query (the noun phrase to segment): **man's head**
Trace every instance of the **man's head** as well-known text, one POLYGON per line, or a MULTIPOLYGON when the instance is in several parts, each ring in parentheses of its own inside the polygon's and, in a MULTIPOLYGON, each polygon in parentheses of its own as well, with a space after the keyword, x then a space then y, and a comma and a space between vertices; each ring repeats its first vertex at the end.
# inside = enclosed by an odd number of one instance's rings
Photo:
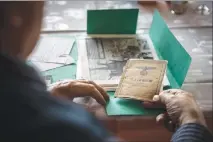
POLYGON ((27 58, 34 48, 39 37, 41 27, 42 23, 43 11, 44 2, 40 1, 35 2, 33 1, 25 1, 20 2, 0 2, 0 52, 4 52, 12 56, 16 56, 20 58, 25 59, 27 58))

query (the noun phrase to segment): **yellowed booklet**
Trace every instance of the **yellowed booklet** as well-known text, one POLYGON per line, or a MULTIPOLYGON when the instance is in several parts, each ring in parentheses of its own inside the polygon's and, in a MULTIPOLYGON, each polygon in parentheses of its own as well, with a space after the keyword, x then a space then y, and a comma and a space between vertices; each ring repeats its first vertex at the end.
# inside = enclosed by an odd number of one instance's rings
POLYGON ((122 75, 117 90, 116 88, 115 97, 125 98, 129 98, 139 100, 148 101, 152 101, 153 96, 159 93, 162 86, 162 83, 166 69, 167 63, 167 61, 163 60, 154 60, 134 59, 130 59, 127 63, 125 67, 124 71, 122 75))

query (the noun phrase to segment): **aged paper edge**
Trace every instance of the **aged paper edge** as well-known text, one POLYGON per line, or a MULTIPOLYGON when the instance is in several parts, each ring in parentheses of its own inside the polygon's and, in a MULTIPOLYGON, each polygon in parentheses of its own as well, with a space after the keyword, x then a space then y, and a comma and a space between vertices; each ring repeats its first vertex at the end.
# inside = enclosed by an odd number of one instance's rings
POLYGON ((82 40, 84 39, 80 40, 82 39, 78 40, 77 39, 78 55, 77 70, 76 75, 76 79, 83 79, 90 80, 90 77, 89 66, 87 53, 86 40, 87 39, 82 40))
MULTIPOLYGON (((149 46, 150 44, 150 49, 153 55, 153 57, 155 60, 159 60, 159 57, 157 55, 156 51, 155 51, 153 43, 150 38, 148 34, 146 35, 144 35, 144 36, 148 43, 149 46)), ((166 86, 170 86, 170 84, 167 76, 166 73, 167 68, 166 68, 165 73, 164 77, 165 76, 163 80, 163 85, 166 86)))
POLYGON ((119 98, 128 99, 132 99, 142 101, 152 101, 152 99, 150 99, 138 97, 131 96, 119 95, 119 97, 115 96, 115 97, 119 98))
POLYGON ((138 36, 134 34, 119 34, 121 35, 117 34, 89 34, 85 37, 88 38, 135 38, 138 36))

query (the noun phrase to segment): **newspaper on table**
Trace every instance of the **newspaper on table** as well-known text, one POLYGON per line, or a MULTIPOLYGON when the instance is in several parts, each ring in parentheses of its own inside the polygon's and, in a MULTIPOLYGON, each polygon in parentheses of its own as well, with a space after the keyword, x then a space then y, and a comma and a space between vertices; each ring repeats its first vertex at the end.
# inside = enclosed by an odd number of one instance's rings
POLYGON ((127 63, 125 67, 124 71, 122 75, 117 90, 116 88, 115 97, 126 98, 128 98, 145 101, 152 101, 154 95, 159 94, 160 91, 162 87, 162 84, 167 65, 167 61, 163 60, 154 60, 134 59, 130 59, 127 63))

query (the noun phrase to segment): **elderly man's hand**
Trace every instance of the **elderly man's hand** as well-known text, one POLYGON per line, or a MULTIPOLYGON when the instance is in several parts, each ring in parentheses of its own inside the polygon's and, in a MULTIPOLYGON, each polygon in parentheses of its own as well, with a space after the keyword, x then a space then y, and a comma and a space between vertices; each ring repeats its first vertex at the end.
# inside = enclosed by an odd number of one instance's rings
MULTIPOLYGON (((188 123, 197 123, 206 126, 205 120, 203 114, 195 100, 192 94, 189 93, 185 91, 177 89, 171 89, 161 92, 160 94, 153 97, 154 104, 157 104, 159 107, 159 104, 164 105, 165 108, 166 106, 167 113, 158 115, 156 119, 157 122, 164 120, 169 117, 173 124, 180 125, 182 125, 188 123)), ((145 107, 149 105, 145 103, 145 107)))
POLYGON ((103 88, 91 81, 81 80, 74 80, 72 81, 64 81, 60 83, 53 87, 50 91, 52 95, 68 99, 72 100, 76 97, 82 97, 89 96, 93 98, 99 103, 103 105, 105 105, 107 100, 109 99, 109 97, 106 92, 105 92, 103 88))

